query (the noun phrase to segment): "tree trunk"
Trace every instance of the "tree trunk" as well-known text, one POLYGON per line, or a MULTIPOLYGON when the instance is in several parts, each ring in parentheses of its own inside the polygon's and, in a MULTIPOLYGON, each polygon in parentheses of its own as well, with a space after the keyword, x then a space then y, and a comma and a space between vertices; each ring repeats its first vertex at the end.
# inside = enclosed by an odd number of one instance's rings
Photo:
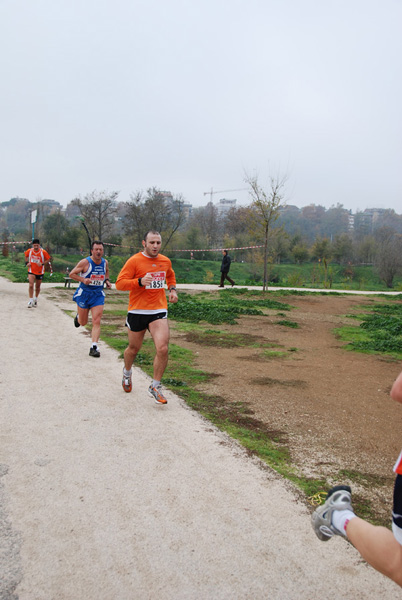
POLYGON ((266 291, 267 285, 267 269, 268 249, 268 229, 267 227, 265 231, 264 248, 264 266, 263 287, 263 291, 266 291))

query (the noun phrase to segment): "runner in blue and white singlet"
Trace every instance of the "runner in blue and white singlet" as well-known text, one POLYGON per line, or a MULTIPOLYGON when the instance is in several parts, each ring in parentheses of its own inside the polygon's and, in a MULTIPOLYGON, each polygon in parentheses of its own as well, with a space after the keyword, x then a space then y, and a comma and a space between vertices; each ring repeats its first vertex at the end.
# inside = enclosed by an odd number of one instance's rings
POLYGON ((102 257, 100 264, 95 263, 91 256, 89 256, 84 260, 88 261, 88 267, 85 272, 81 272, 80 274, 85 280, 89 280, 89 283, 85 283, 81 281, 73 297, 73 299, 79 307, 89 309, 95 306, 104 304, 105 296, 103 289, 106 277, 106 273, 107 261, 102 257))
POLYGON ((100 354, 98 347, 98 343, 100 335, 100 326, 105 300, 104 286, 111 288, 109 277, 108 261, 103 258, 104 247, 102 242, 98 241, 93 241, 91 248, 91 255, 81 260, 70 273, 71 278, 79 282, 79 286, 73 296, 73 300, 77 303, 77 314, 74 320, 75 327, 84 326, 88 323, 89 311, 91 311, 92 321, 92 346, 88 355, 99 358, 100 354))

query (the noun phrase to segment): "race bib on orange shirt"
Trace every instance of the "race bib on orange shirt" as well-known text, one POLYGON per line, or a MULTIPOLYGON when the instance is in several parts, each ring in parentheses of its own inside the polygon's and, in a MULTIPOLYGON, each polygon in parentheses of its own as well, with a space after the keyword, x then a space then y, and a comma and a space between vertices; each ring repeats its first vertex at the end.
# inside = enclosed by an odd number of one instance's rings
POLYGON ((36 264, 41 265, 41 258, 36 256, 33 256, 32 254, 30 261, 31 263, 35 263, 36 264))
POLYGON ((146 286, 146 289, 161 289, 165 287, 166 273, 164 272, 153 272, 155 273, 151 273, 151 274, 153 278, 150 284, 146 286))
POLYGON ((105 275, 101 274, 91 274, 90 277, 90 285, 93 286, 102 286, 104 281, 105 275))

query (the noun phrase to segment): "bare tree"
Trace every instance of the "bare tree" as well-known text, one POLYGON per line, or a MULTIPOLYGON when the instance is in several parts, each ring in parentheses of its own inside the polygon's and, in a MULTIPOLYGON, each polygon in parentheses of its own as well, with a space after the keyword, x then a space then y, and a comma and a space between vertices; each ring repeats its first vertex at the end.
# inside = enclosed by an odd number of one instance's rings
POLYGON ((251 228, 256 237, 260 237, 263 241, 264 247, 264 266, 263 289, 265 292, 268 281, 267 275, 268 269, 268 243, 270 231, 273 225, 278 218, 279 214, 279 210, 284 200, 284 188, 287 181, 287 176, 282 176, 278 175, 274 176, 270 175, 267 187, 265 188, 261 186, 258 179, 258 175, 249 176, 246 172, 245 183, 249 185, 249 193, 252 199, 250 207, 251 211, 251 228))
POLYGON ((163 244, 163 248, 166 248, 172 240, 176 232, 185 220, 184 201, 181 195, 174 196, 168 192, 164 192, 154 187, 148 189, 145 195, 142 191, 137 192, 130 195, 130 202, 126 203, 126 215, 124 227, 125 232, 133 241, 135 245, 139 248, 141 247, 141 242, 146 231, 153 229, 161 233, 163 244))
POLYGON ((104 241, 107 236, 113 234, 115 222, 115 217, 117 210, 116 202, 119 192, 115 191, 110 193, 93 191, 87 194, 82 198, 80 196, 74 199, 72 203, 78 206, 81 214, 84 219, 89 231, 92 240, 97 239, 104 241))

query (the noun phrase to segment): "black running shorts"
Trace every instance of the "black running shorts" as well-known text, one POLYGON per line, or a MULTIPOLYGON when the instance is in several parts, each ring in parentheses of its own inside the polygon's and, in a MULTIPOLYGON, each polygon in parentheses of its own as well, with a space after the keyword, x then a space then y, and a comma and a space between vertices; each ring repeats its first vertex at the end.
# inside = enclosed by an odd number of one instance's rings
POLYGON ((392 527, 394 535, 398 542, 402 545, 402 475, 397 474, 394 487, 392 522, 392 527))
POLYGON ((156 320, 163 319, 167 319, 167 311, 162 311, 157 313, 151 314, 143 314, 129 313, 127 314, 126 325, 130 331, 139 332, 148 329, 149 331, 149 324, 156 320))

